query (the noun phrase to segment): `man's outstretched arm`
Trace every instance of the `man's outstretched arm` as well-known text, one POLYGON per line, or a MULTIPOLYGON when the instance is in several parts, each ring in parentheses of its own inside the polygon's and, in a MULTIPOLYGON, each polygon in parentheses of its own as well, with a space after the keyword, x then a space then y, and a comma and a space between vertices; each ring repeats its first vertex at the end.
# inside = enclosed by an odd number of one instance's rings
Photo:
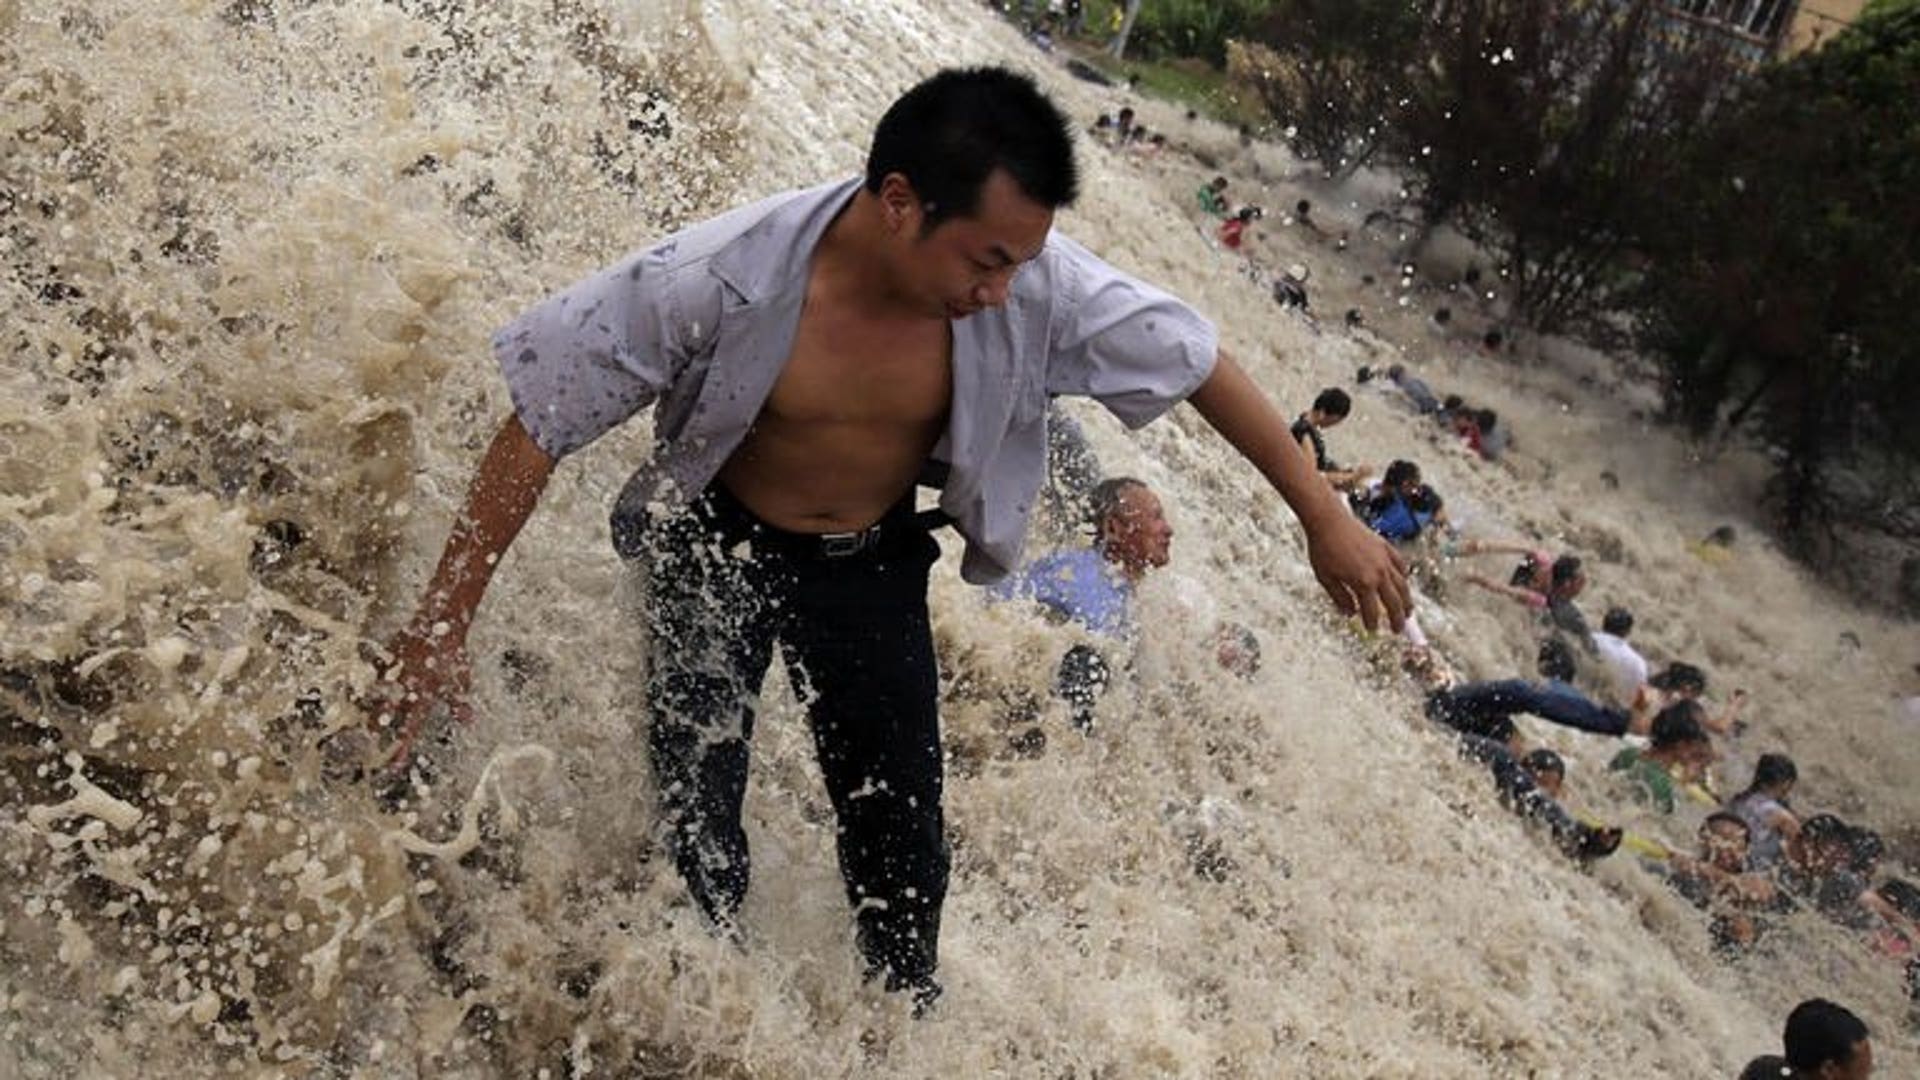
POLYGON ((1343 613, 1359 615, 1370 630, 1377 629, 1383 618, 1396 632, 1403 626, 1412 606, 1406 563, 1392 546, 1348 513, 1292 438, 1286 420, 1231 356, 1222 349, 1209 376, 1188 399, 1206 421, 1258 469, 1286 501, 1306 531, 1310 562, 1319 582, 1343 613))
POLYGON ((420 725, 436 704, 444 704, 457 719, 469 720, 470 667, 466 650, 467 632, 496 567, 536 507, 556 461, 536 444, 516 416, 505 421, 487 450, 468 493, 467 504, 455 522, 439 562, 410 623, 387 645, 391 664, 383 676, 385 699, 380 709, 398 731, 395 761, 405 760, 420 725))

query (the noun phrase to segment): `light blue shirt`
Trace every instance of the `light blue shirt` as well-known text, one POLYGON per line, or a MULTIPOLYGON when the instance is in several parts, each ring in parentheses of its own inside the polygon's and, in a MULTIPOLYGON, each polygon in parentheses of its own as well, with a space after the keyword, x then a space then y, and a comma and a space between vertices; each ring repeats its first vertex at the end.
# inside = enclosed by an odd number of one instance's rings
MULTIPOLYGON (((703 492, 752 427, 790 357, 805 297, 811 251, 860 186, 856 178, 772 198, 693 226, 544 300, 494 335, 493 347, 520 421, 537 444, 556 459, 577 450, 649 406, 655 406, 655 454, 631 478, 614 506, 616 544, 657 504, 676 508, 703 492)), ((961 574, 976 585, 998 580, 1019 563, 1030 515, 1045 476, 1047 401, 1054 394, 1091 395, 1131 428, 1144 425, 1192 393, 1212 373, 1218 336, 1211 322, 1172 296, 1117 270, 1055 231, 1039 256, 1020 270, 1006 305, 952 322, 952 391, 948 427, 932 455, 951 468, 939 502, 968 543, 961 574)))
POLYGON ((1055 552, 1040 558, 994 586, 990 593, 997 599, 1029 598, 1064 618, 1079 623, 1094 633, 1117 638, 1130 634, 1131 585, 1118 569, 1096 550, 1081 548, 1055 552))

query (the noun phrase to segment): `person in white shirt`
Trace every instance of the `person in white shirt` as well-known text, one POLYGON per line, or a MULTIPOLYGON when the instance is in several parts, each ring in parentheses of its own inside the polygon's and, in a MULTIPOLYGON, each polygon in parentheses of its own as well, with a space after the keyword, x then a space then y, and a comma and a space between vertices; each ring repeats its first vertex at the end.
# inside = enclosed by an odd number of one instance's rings
POLYGON ((1632 614, 1624 608, 1615 607, 1606 612, 1601 631, 1592 635, 1593 649, 1602 662, 1604 695, 1613 704, 1623 708, 1631 708, 1649 678, 1649 666, 1645 658, 1626 640, 1635 624, 1632 614))

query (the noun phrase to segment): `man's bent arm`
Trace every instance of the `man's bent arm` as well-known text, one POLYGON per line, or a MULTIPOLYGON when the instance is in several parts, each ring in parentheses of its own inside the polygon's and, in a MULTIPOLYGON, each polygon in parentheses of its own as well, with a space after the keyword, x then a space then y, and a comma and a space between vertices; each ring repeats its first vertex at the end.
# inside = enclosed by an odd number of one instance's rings
POLYGON ((1286 501, 1307 533, 1310 560, 1317 577, 1342 612, 1359 614, 1370 630, 1377 627, 1381 614, 1396 631, 1402 627, 1412 605, 1405 564, 1392 547, 1349 514, 1289 432, 1289 424, 1237 363, 1222 349, 1209 376, 1188 399, 1207 422, 1256 467, 1286 501))

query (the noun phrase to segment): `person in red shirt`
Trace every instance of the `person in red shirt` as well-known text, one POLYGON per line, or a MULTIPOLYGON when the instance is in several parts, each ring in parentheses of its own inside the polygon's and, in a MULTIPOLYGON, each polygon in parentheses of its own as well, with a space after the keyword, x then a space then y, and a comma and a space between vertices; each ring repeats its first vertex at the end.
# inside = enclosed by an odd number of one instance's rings
POLYGON ((1219 231, 1220 240, 1227 248, 1237 251, 1242 247, 1245 232, 1251 222, 1262 215, 1258 207, 1249 206, 1241 209, 1237 214, 1223 222, 1219 231))

